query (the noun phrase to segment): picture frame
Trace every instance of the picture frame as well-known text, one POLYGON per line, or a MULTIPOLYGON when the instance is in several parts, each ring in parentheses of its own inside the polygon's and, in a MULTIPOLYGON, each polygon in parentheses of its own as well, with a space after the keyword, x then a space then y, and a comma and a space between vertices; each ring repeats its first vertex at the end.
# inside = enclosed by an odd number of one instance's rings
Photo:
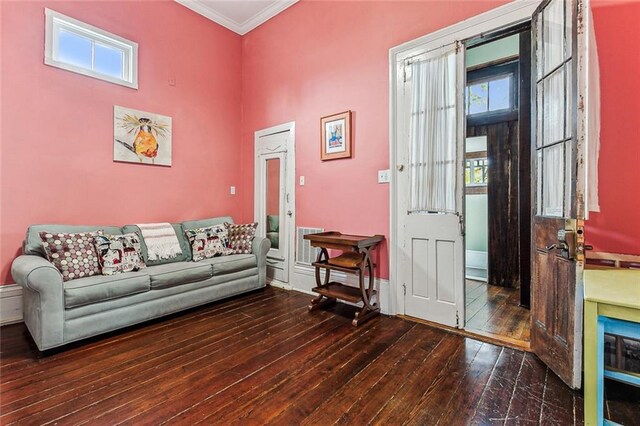
POLYGON ((113 161, 160 166, 171 167, 172 163, 172 118, 161 114, 137 110, 131 108, 114 105, 113 116, 113 161))
POLYGON ((351 137, 351 110, 327 116, 321 118, 321 160, 324 161, 345 158, 351 158, 352 154, 351 137))

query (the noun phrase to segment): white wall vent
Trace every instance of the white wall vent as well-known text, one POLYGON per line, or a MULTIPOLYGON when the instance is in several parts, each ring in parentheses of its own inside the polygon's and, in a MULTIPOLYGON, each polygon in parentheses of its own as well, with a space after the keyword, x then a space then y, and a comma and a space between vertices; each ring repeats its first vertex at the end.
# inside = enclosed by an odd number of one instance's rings
POLYGON ((296 263, 299 264, 309 265, 316 260, 318 253, 319 249, 311 246, 309 241, 304 239, 304 235, 322 232, 325 230, 321 228, 297 227, 297 235, 296 242, 297 240, 296 248, 297 246, 296 257, 296 263))

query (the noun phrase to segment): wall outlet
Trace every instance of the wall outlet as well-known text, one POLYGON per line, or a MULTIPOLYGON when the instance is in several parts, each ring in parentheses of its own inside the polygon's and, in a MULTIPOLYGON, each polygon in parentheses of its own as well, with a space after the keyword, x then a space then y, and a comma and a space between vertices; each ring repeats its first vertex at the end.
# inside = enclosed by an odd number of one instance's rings
POLYGON ((300 186, 304 186, 305 184, 305 178, 304 176, 300 176, 299 179, 299 184, 300 186))
POLYGON ((168 84, 171 86, 176 86, 176 77, 174 75, 170 75, 168 78, 168 84))
POLYGON ((388 169, 384 170, 379 170, 378 173, 378 183, 389 183, 390 181, 390 170, 388 169))
POLYGON ((235 195, 236 193, 236 188, 235 186, 231 186, 230 189, 230 193, 231 195, 235 195))

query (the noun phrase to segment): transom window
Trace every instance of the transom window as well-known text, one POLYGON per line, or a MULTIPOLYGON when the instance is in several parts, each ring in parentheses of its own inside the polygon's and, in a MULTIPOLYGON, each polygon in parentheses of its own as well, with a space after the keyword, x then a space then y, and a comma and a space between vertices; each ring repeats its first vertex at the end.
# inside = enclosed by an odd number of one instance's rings
POLYGON ((467 109, 467 114, 471 115, 512 109, 512 98, 511 94, 512 78, 511 74, 494 79, 477 82, 467 85, 465 93, 467 109))
POLYGON ((45 64, 99 79, 137 89, 137 43, 131 41, 49 9, 45 9, 46 22, 45 37, 45 64))

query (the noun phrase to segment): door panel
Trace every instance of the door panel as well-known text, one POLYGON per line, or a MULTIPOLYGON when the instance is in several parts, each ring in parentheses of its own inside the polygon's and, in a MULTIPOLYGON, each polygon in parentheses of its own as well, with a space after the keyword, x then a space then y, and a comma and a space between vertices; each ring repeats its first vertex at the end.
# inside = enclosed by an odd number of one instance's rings
POLYGON ((535 353, 568 385, 575 388, 581 385, 581 315, 582 247, 577 243, 577 222, 583 218, 582 197, 583 181, 580 177, 583 154, 577 127, 578 120, 584 112, 578 108, 576 90, 577 65, 584 60, 584 54, 572 56, 581 35, 576 33, 578 12, 588 5, 586 0, 546 0, 533 15, 535 72, 532 83, 535 99, 531 105, 536 109, 532 125, 535 136, 533 178, 534 208, 532 226, 533 256, 531 345, 535 353), (567 229, 573 231, 562 235, 559 231, 567 229), (560 238, 567 238, 568 244, 561 243, 560 238), (573 250, 574 244, 579 250, 573 250))
POLYGON ((398 220, 398 280, 403 289, 401 313, 415 317, 452 326, 463 327, 464 311, 464 248, 461 223, 462 197, 464 184, 462 167, 464 130, 460 119, 463 115, 462 84, 464 80, 463 51, 457 42, 444 47, 440 44, 432 49, 426 46, 424 52, 403 63, 401 71, 406 80, 399 83, 397 103, 400 107, 397 135, 396 157, 398 161, 397 186, 399 196, 396 208, 398 220))
POLYGON ((290 258, 289 236, 292 206, 287 188, 289 184, 288 167, 288 153, 291 135, 289 131, 273 133, 256 137, 256 157, 255 216, 254 220, 258 222, 257 235, 270 239, 271 247, 267 255, 267 276, 284 284, 289 282, 289 264, 290 258))

